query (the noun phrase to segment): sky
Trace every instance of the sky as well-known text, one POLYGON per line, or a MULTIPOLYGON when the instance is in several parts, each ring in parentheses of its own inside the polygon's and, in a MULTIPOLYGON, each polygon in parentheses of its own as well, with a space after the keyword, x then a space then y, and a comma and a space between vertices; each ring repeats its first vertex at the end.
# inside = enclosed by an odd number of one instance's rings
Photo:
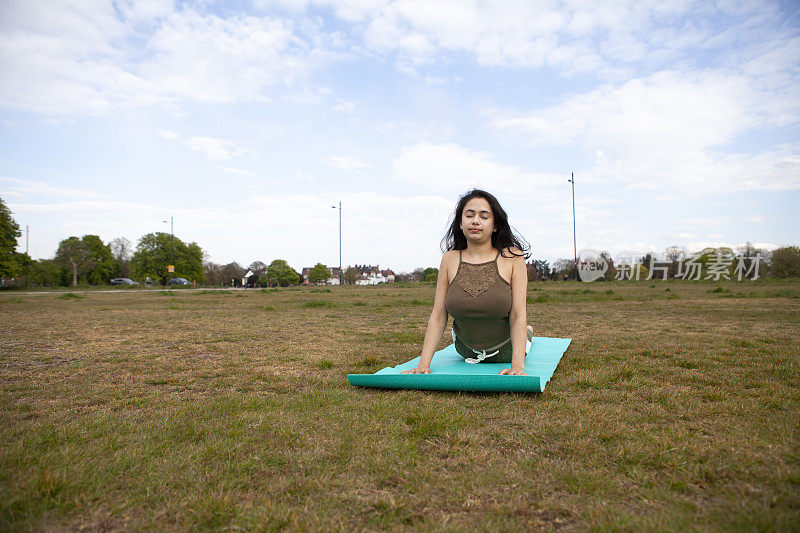
MULTIPOLYGON (((286 260, 297 270, 318 262, 338 267, 340 214, 343 265, 372 264, 402 272, 440 264, 440 242, 459 196, 475 186, 495 194, 506 211, 513 228, 530 243, 533 257, 552 261, 573 256, 572 172, 575 177, 576 247, 610 251, 615 257, 681 246, 692 252, 708 246, 737 247, 748 241, 764 249, 800 242, 800 6, 797 2, 660 0, 610 1, 412 1, 406 0, 76 1, 0 0, 0 195, 27 236, 32 258, 52 258, 61 239, 95 233, 106 242, 123 236, 135 245, 145 233, 171 231, 185 242, 197 242, 215 263, 286 260)), ((17 250, 25 251, 25 233, 17 250)))

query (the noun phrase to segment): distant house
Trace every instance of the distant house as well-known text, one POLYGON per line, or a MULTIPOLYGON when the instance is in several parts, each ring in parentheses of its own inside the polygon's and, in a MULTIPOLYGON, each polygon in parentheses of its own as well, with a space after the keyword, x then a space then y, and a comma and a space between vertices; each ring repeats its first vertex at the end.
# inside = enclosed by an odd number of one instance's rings
MULTIPOLYGON (((324 284, 333 285, 340 285, 340 271, 339 267, 328 267, 329 277, 324 284)), ((311 271, 313 267, 304 267, 301 272, 302 284, 307 285, 309 284, 308 278, 311 271)))
POLYGON ((388 269, 385 269, 380 271, 381 275, 386 278, 388 284, 389 283, 394 283, 395 281, 395 274, 392 270, 388 269))
POLYGON ((395 274, 390 270, 380 270, 379 266, 363 265, 354 265, 357 273, 356 285, 375 285, 385 283, 394 282, 395 274))
POLYGON ((259 278, 263 276, 268 269, 264 268, 262 269, 255 269, 257 270, 250 269, 245 273, 242 279, 242 287, 253 287, 257 286, 259 278))
MULTIPOLYGON (((355 267, 357 277, 355 283, 357 285, 374 285, 382 283, 393 283, 395 280, 395 275, 393 271, 389 269, 380 270, 379 266, 363 265, 355 265, 355 267)), ((340 273, 343 274, 339 267, 329 267, 330 276, 324 284, 333 285, 340 285, 340 273)), ((313 267, 304 267, 301 274, 302 278, 302 283, 306 285, 309 283, 308 277, 313 267)))

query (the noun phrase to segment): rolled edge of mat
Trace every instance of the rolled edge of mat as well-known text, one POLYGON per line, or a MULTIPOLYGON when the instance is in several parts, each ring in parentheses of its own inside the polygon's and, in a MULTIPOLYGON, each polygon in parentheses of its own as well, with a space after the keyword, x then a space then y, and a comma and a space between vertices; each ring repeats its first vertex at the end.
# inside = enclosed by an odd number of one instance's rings
POLYGON ((444 374, 348 374, 348 381, 353 386, 398 389, 435 390, 480 392, 542 392, 543 388, 540 378, 535 376, 478 375, 444 374))

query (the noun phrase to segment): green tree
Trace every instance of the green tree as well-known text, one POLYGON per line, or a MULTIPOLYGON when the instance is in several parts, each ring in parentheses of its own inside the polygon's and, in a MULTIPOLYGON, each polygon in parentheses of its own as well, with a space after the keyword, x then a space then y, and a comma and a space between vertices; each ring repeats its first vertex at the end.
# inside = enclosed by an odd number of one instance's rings
POLYGON ((327 281, 330 277, 330 272, 326 266, 318 262, 311 270, 309 273, 308 278, 309 283, 314 283, 314 284, 327 281))
POLYGON ((83 244, 89 251, 91 264, 86 274, 86 280, 89 284, 94 285, 109 283, 110 279, 117 276, 121 270, 119 265, 114 258, 109 245, 104 244, 98 236, 94 235, 85 235, 82 239, 83 244))
POLYGON ((165 285, 168 279, 174 277, 183 277, 191 281, 203 283, 205 279, 205 272, 203 268, 203 252, 199 245, 193 242, 187 245, 178 238, 162 232, 146 234, 140 240, 131 260, 131 272, 134 277, 141 278, 149 277, 160 280, 161 285, 165 285), (168 267, 171 263, 175 266, 175 273, 168 272, 168 267))
POLYGON ((358 271, 354 266, 349 266, 343 273, 342 278, 343 276, 343 282, 347 284, 355 284, 358 278, 358 271))
POLYGON ((42 259, 31 263, 28 276, 30 282, 39 286, 68 286, 70 283, 70 270, 58 261, 54 259, 42 259))
POLYGON ((422 273, 421 280, 423 282, 435 283, 437 280, 439 269, 432 267, 430 267, 425 269, 422 273))
POLYGON ((72 270, 72 285, 77 286, 80 277, 85 282, 94 285, 106 283, 118 274, 120 269, 111 252, 109 245, 104 244, 102 240, 96 235, 85 235, 80 239, 74 236, 62 240, 56 253, 56 261, 72 270))
POLYGON ((300 276, 295 270, 291 268, 285 260, 277 259, 270 263, 265 274, 259 279, 259 283, 263 286, 274 286, 279 285, 283 287, 300 284, 300 276))
POLYGON ((176 272, 180 272, 181 276, 191 281, 194 281, 200 284, 204 283, 205 279, 205 272, 202 265, 204 254, 203 249, 196 243, 192 242, 187 245, 185 255, 179 260, 176 254, 176 272))
POLYGON ((11 216, 11 212, 5 204, 1 197, 0 199, 0 278, 13 278, 18 276, 21 271, 21 265, 16 253, 17 239, 21 234, 18 225, 11 216))
POLYGON ((800 248, 796 246, 786 246, 776 249, 771 253, 770 262, 770 275, 783 278, 792 277, 800 277, 800 248))
POLYGON ((92 253, 88 246, 78 237, 72 236, 60 242, 56 255, 56 260, 61 264, 71 269, 72 273, 72 286, 77 286, 78 282, 78 276, 84 274, 91 266, 91 261, 92 253))

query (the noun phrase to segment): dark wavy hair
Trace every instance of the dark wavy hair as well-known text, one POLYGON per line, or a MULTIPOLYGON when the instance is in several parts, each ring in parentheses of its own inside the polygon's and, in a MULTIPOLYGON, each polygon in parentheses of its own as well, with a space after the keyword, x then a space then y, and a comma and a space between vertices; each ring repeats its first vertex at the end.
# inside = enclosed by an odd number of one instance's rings
POLYGON ((493 213, 497 230, 492 233, 491 242, 494 248, 501 251, 504 257, 517 256, 522 256, 527 260, 530 256, 530 246, 522 237, 515 234, 508 222, 507 214, 493 195, 483 190, 473 189, 461 196, 455 208, 451 222, 441 244, 442 251, 463 250, 467 248, 467 240, 460 227, 463 212, 468 201, 474 198, 484 198, 489 204, 493 213), (510 250, 514 248, 521 250, 521 255, 510 250), (511 256, 506 255, 507 248, 511 256))

